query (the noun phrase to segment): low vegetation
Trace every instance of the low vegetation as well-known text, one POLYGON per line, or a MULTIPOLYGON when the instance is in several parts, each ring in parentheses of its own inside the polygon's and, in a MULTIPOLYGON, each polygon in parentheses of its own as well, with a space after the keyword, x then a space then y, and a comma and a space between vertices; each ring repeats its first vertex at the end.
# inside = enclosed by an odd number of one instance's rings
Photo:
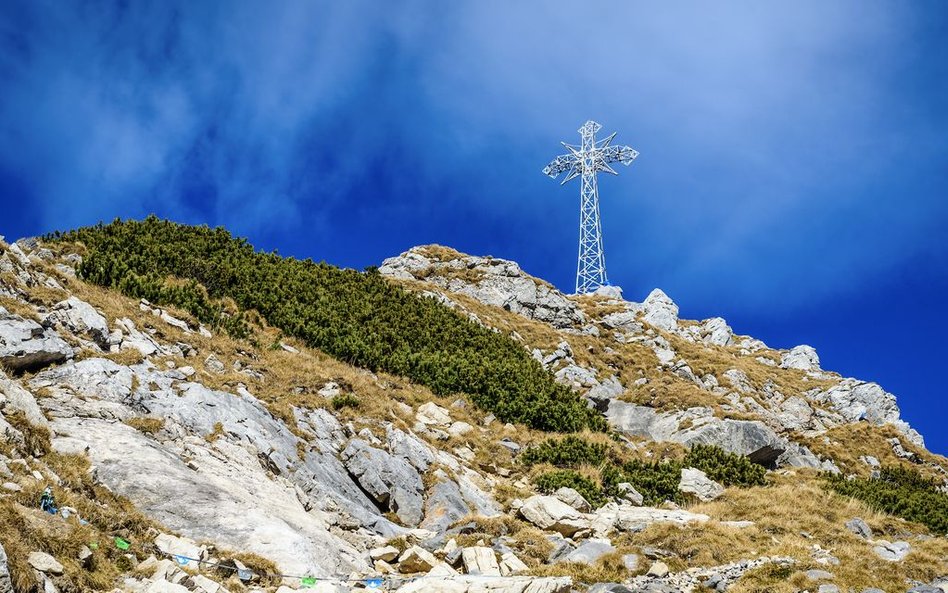
POLYGON ((166 421, 162 418, 152 417, 134 417, 125 420, 125 425, 126 424, 145 434, 155 435, 163 429, 166 421))
POLYGON ((574 489, 593 506, 600 506, 607 501, 601 486, 594 480, 586 477, 574 470, 556 470, 540 474, 534 481, 538 491, 547 494, 555 493, 560 488, 566 487, 574 489))
POLYGON ((428 387, 436 394, 468 393, 474 403, 506 422, 522 423, 537 429, 570 432, 585 428, 604 429, 603 417, 588 409, 577 395, 560 384, 516 341, 473 322, 432 299, 420 298, 384 279, 374 268, 362 272, 256 251, 246 240, 234 238, 223 228, 185 226, 150 217, 143 221, 119 221, 46 237, 50 240, 81 243, 87 251, 78 273, 86 280, 153 302, 181 307, 204 323, 223 328, 236 337, 247 335, 246 311, 256 311, 286 335, 294 337, 341 360, 374 371, 381 370, 409 378, 428 387))
POLYGON ((588 465, 599 466, 607 460, 608 448, 605 444, 591 442, 585 439, 575 436, 568 436, 561 439, 549 439, 536 446, 529 448, 522 453, 520 461, 527 465, 535 465, 541 463, 548 463, 557 467, 577 467, 581 465, 588 465))
POLYGON ((878 478, 861 478, 849 479, 836 475, 826 475, 827 483, 835 492, 861 500, 874 509, 912 521, 924 524, 934 533, 948 534, 948 494, 941 490, 935 480, 923 476, 917 470, 899 466, 883 467, 878 478))
POLYGON ((601 504, 620 493, 619 483, 630 483, 643 497, 646 505, 657 505, 667 500, 682 504, 688 501, 678 489, 682 469, 692 467, 704 471, 709 477, 725 486, 759 486, 765 484, 766 469, 752 462, 745 456, 730 453, 711 445, 695 445, 680 458, 670 458, 649 462, 631 458, 625 450, 571 435, 560 439, 548 439, 524 451, 519 461, 528 466, 544 464, 563 469, 541 473, 533 479, 540 491, 551 492, 562 486, 572 487, 584 495, 591 504, 601 504), (585 469, 585 474, 577 473, 577 469, 585 469))

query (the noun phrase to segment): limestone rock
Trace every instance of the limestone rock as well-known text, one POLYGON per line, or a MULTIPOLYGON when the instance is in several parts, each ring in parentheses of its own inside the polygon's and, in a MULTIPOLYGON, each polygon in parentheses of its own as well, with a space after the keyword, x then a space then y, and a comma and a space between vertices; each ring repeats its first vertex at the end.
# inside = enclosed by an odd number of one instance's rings
POLYGON ((386 440, 388 449, 393 455, 403 458, 416 468, 420 472, 424 472, 436 459, 435 454, 427 444, 412 433, 405 432, 390 425, 386 429, 386 440))
POLYGON ((61 575, 64 571, 63 565, 50 555, 39 551, 29 553, 27 560, 31 567, 43 573, 55 575, 61 575))
POLYGON ((0 407, 7 413, 12 411, 21 412, 31 424, 48 429, 49 423, 40 406, 31 392, 23 388, 19 382, 11 379, 0 368, 0 398, 6 397, 5 403, 0 403, 0 407))
POLYGON ((396 590, 397 593, 569 593, 572 587, 572 580, 568 577, 547 577, 543 578, 527 577, 512 577, 502 578, 477 575, 467 575, 444 579, 428 578, 407 583, 396 590))
POLYGON ((432 402, 428 402, 420 406, 416 415, 416 419, 423 424, 429 425, 448 426, 451 422, 451 418, 447 410, 432 402))
POLYGON ((781 368, 794 369, 809 371, 819 370, 819 358, 814 348, 807 345, 800 345, 794 347, 789 351, 782 355, 780 364, 781 368))
POLYGON ((705 502, 716 499, 724 493, 724 487, 712 480, 708 478, 704 471, 693 468, 682 468, 678 489, 683 492, 693 494, 700 500, 705 502))
POLYGON ((0 593, 13 593, 13 587, 11 577, 9 572, 7 556, 2 544, 0 542, 0 593))
POLYGON ((636 490, 633 485, 627 482, 622 482, 616 485, 621 497, 635 506, 641 506, 644 502, 644 496, 636 490))
POLYGON ((827 404, 835 412, 839 414, 848 422, 857 422, 863 420, 877 424, 891 424, 900 430, 914 444, 924 447, 924 442, 920 434, 903 421, 894 395, 885 391, 882 387, 875 383, 861 381, 854 379, 845 379, 836 385, 823 392, 812 396, 816 402, 827 404))
POLYGON ((682 525, 693 522, 704 523, 710 519, 707 515, 682 510, 664 509, 649 507, 640 507, 622 506, 615 514, 615 527, 620 530, 634 532, 640 531, 652 524, 660 522, 668 522, 682 525))
POLYGON ((346 468, 358 480, 360 485, 379 504, 385 506, 396 513, 405 524, 417 526, 422 519, 423 491, 422 480, 416 469, 403 459, 395 457, 384 451, 373 447, 359 438, 352 440, 341 455, 346 468))
POLYGON ((0 306, 0 363, 13 371, 34 370, 52 364, 61 362, 73 356, 73 349, 53 330, 44 328, 36 322, 9 313, 0 306))
POLYGON ((678 325, 678 306, 660 289, 656 288, 651 292, 643 303, 644 315, 644 320, 650 325, 658 329, 665 331, 672 331, 676 329, 678 325))
POLYGON ((816 581, 823 580, 829 580, 834 578, 833 574, 827 571, 818 569, 812 569, 805 572, 808 579, 816 581))
POLYGON ((588 589, 587 593, 636 593, 636 592, 622 584, 618 583, 596 583, 588 589))
POLYGON ((652 564, 648 570, 647 573, 648 576, 660 578, 667 576, 669 572, 669 568, 664 562, 658 561, 652 564))
POLYGON ((557 328, 568 328, 585 324, 586 319, 579 307, 550 285, 524 273, 516 262, 496 258, 470 256, 456 253, 435 255, 431 251, 438 250, 438 246, 420 246, 392 258, 386 259, 379 269, 380 274, 403 279, 422 278, 444 289, 471 297, 483 303, 499 307, 528 318, 548 323, 557 328))
POLYGON ((709 408, 695 408, 680 412, 658 412, 652 408, 615 400, 610 402, 606 417, 616 429, 629 435, 645 437, 658 441, 672 441, 688 446, 696 444, 711 444, 730 452, 748 456, 753 462, 765 465, 773 465, 781 454, 787 449, 788 443, 765 424, 755 421, 715 418, 709 408), (684 429, 678 428, 683 420, 691 420, 691 426, 684 429))
POLYGON ((579 492, 572 488, 566 487, 560 487, 554 494, 555 497, 577 510, 581 512, 587 512, 591 508, 589 503, 579 492))
POLYGON ((592 564, 602 557, 616 551, 610 540, 602 538, 591 538, 584 541, 575 549, 560 560, 563 562, 573 562, 587 564, 592 564))
POLYGON ((328 444, 326 452, 312 446, 301 460, 297 437, 246 391, 236 394, 216 391, 186 380, 175 370, 159 371, 147 364, 125 367, 104 359, 88 359, 45 370, 31 380, 31 387, 44 387, 49 395, 39 401, 53 419, 53 449, 60 453, 87 455, 104 486, 130 499, 142 512, 187 537, 205 539, 230 548, 250 551, 272 559, 285 573, 347 573, 355 569, 368 569, 365 558, 353 545, 331 533, 325 514, 308 511, 307 507, 345 513, 385 537, 395 536, 398 529, 382 517, 374 503, 360 490, 328 444), (115 419, 132 417, 144 405, 155 415, 166 419, 166 432, 178 440, 160 442, 115 419), (204 439, 219 422, 224 428, 224 434, 212 443, 204 439), (132 391, 135 377, 142 388, 132 391))
POLYGON ((858 517, 850 520, 845 523, 846 528, 858 536, 864 539, 870 539, 872 536, 871 528, 867 525, 865 521, 858 517))
POLYGON ((588 523, 578 511, 555 497, 549 496, 536 495, 525 500, 519 512, 526 520, 542 529, 556 531, 567 537, 588 526, 588 523))
POLYGON ((91 567, 92 562, 93 558, 93 553, 91 549, 87 546, 83 545, 78 554, 77 555, 77 559, 82 567, 87 569, 91 567))
POLYGON ((462 550, 461 556, 466 574, 501 576, 500 568, 495 554, 493 549, 483 546, 467 547, 462 550))
POLYGON ((52 312, 45 317, 44 324, 49 325, 58 325, 64 327, 75 335, 85 335, 89 337, 98 345, 103 348, 108 348, 110 330, 106 320, 94 307, 76 297, 72 296, 54 305, 52 312))
POLYGON ((873 550, 881 559, 893 562, 901 561, 910 552, 910 545, 903 541, 889 542, 885 540, 875 540, 875 545, 873 550))
POLYGON ((529 571, 529 567, 512 552, 506 552, 501 555, 500 570, 502 576, 510 576, 525 573, 529 571))
POLYGON ((178 555, 197 560, 203 560, 206 554, 205 550, 192 540, 168 534, 159 534, 154 541, 155 546, 162 552, 168 555, 178 555))
POLYGON ((420 527, 437 533, 444 533, 450 526, 466 516, 471 512, 457 484, 444 473, 439 470, 438 481, 431 489, 424 506, 424 520, 420 523, 420 527))
POLYGON ((702 342, 713 345, 722 346, 727 346, 734 343, 734 337, 732 329, 723 318, 716 317, 706 320, 699 328, 698 335, 702 342))
POLYGON ((428 572, 439 563, 436 557, 426 550, 418 546, 411 546, 404 551, 398 558, 399 568, 402 572, 407 573, 428 572))
POLYGON ((462 421, 458 421, 451 424, 448 428, 448 433, 454 436, 462 436, 472 431, 474 427, 467 423, 462 421))
POLYGON ((386 562, 390 562, 396 559, 399 555, 399 550, 393 546, 383 546, 385 547, 375 548, 369 551, 370 557, 374 560, 381 560, 386 562))
POLYGON ((209 354, 211 355, 207 356, 204 362, 205 368, 209 371, 216 374, 223 374, 226 370, 226 368, 222 361, 214 354, 209 354))

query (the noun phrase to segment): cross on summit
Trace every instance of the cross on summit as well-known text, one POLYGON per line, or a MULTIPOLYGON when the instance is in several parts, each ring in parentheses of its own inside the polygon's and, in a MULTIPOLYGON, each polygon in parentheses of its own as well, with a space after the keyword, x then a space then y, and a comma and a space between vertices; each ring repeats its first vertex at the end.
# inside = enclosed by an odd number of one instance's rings
POLYGON ((569 150, 568 154, 558 156, 543 169, 543 173, 554 179, 566 171, 563 184, 581 175, 581 205, 579 255, 577 269, 576 294, 585 294, 594 292, 600 287, 608 284, 605 267, 599 209, 597 178, 598 172, 618 173, 608 165, 617 162, 627 166, 639 155, 637 151, 628 146, 610 146, 616 132, 601 141, 595 141, 595 134, 602 128, 596 121, 588 120, 578 131, 581 136, 581 146, 561 143, 569 150))

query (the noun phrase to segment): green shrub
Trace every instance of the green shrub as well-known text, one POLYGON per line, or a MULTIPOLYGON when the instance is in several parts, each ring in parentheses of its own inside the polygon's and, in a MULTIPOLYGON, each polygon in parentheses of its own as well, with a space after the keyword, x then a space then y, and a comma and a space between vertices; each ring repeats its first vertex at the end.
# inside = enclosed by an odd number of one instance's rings
POLYGON ((529 465, 547 463, 559 467, 576 467, 583 465, 599 466, 606 461, 608 449, 605 444, 593 443, 576 436, 568 436, 561 439, 548 439, 536 446, 528 448, 520 456, 520 462, 529 465))
POLYGON ((706 473, 709 478, 720 483, 725 486, 756 486, 765 484, 766 469, 762 466, 751 461, 748 457, 728 452, 711 445, 694 444, 682 462, 681 467, 693 467, 706 473))
POLYGON ((683 505, 686 501, 684 496, 678 489, 681 467, 680 463, 671 461, 647 463, 634 460, 618 466, 614 466, 602 472, 602 484, 604 491, 610 495, 615 496, 619 495, 618 484, 624 482, 630 483, 643 497, 643 504, 650 506, 658 505, 667 500, 683 505))
MULTIPOLYGON (((520 458, 521 463, 528 465, 547 463, 560 468, 577 468, 584 465, 599 467, 600 482, 596 485, 603 496, 619 496, 618 484, 628 482, 643 496, 645 505, 658 505, 668 499, 681 505, 688 501, 678 489, 682 469, 692 467, 702 470, 712 479, 726 486, 755 486, 765 484, 766 469, 750 461, 746 456, 730 453, 712 445, 695 444, 681 460, 668 460, 650 463, 637 460, 623 461, 610 452, 608 445, 590 442, 574 434, 560 439, 548 439, 524 451, 520 458)), ((562 476, 576 472, 551 472, 540 477, 552 475, 562 476)))
POLYGON ((900 467, 886 467, 881 470, 879 478, 861 479, 847 479, 842 476, 829 474, 825 476, 829 487, 841 494, 861 500, 876 510, 926 525, 933 533, 948 534, 948 494, 940 490, 936 481, 923 477, 917 470, 900 467))
POLYGON ((341 360, 374 371, 381 370, 410 378, 440 395, 469 393, 474 404, 495 414, 503 422, 523 423, 540 430, 572 432, 584 429, 605 430, 606 421, 570 389, 559 384, 517 341, 483 327, 432 299, 415 296, 385 279, 373 267, 361 272, 257 251, 245 240, 232 237, 225 229, 181 225, 151 217, 143 221, 118 221, 49 236, 45 239, 82 242, 88 250, 78 271, 82 278, 133 296, 183 308, 203 322, 214 324, 237 336, 247 335, 243 314, 228 315, 221 300, 230 298, 244 311, 256 310, 275 328, 341 360))
POLYGON ((360 403, 357 397, 350 393, 342 393, 336 395, 331 398, 330 403, 331 407, 335 410, 339 410, 346 407, 357 408, 360 403))
POLYGON ((600 486, 594 481, 585 477, 573 470, 554 470, 540 475, 533 481, 541 493, 550 494, 563 487, 572 488, 578 492, 594 507, 600 506, 607 501, 600 486))

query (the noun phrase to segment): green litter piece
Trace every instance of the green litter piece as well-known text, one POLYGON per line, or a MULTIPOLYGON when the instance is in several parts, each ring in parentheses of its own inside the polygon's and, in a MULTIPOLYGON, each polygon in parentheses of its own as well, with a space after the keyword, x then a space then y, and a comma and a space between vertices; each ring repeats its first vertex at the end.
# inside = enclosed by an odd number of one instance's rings
POLYGON ((302 577, 301 580, 301 585, 308 588, 315 587, 316 583, 316 578, 312 577, 302 577))
POLYGON ((127 541, 120 537, 114 537, 114 541, 116 548, 124 551, 129 549, 131 544, 127 541))

